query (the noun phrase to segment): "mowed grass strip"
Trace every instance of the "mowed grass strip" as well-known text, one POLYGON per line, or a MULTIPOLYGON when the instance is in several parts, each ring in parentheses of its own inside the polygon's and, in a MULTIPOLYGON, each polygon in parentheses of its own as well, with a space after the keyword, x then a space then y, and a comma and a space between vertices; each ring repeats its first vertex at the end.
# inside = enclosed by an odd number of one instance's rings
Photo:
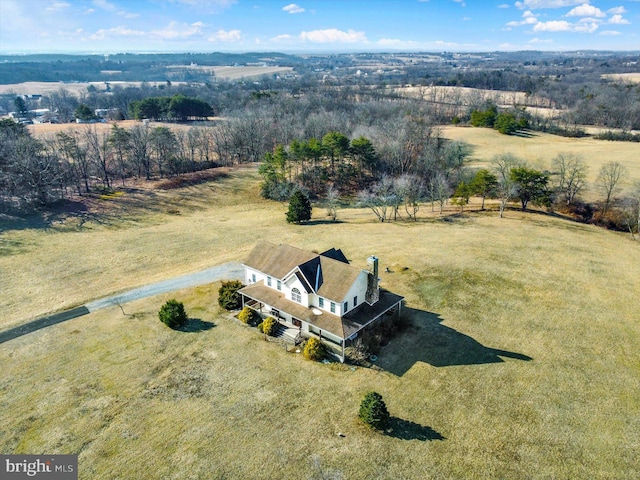
MULTIPOLYGON (((431 219, 414 223, 376 223, 366 209, 339 210, 340 224, 325 223, 322 208, 314 211, 314 225, 286 225, 283 205, 257 198, 254 172, 209 185, 165 193, 172 206, 179 194, 186 204, 179 215, 135 208, 121 225, 92 222, 80 228, 27 229, 4 234, 27 249, 1 257, 3 271, 31 270, 9 288, 7 298, 25 295, 43 308, 62 293, 77 301, 245 256, 258 240, 288 243, 309 249, 342 248, 355 265, 364 267, 367 255, 380 257, 382 285, 407 297, 408 327, 380 351, 377 370, 310 363, 272 343, 217 309, 217 284, 138 301, 124 306, 91 314, 0 345, 0 451, 7 453, 80 453, 80 478, 320 478, 341 475, 345 478, 633 478, 640 466, 640 325, 640 288, 638 244, 624 235, 555 218, 510 211, 500 220, 495 212, 468 215, 447 222, 431 219), (356 421, 359 402, 368 390, 381 392, 391 412, 394 431, 387 435, 370 432, 356 421), (183 301, 193 321, 190 333, 168 330, 157 318, 158 308, 171 296, 183 301), (79 268, 71 251, 87 254, 94 266, 79 268), (51 278, 32 287, 46 272, 51 278)), ((14 318, 21 318, 18 303, 14 318)))

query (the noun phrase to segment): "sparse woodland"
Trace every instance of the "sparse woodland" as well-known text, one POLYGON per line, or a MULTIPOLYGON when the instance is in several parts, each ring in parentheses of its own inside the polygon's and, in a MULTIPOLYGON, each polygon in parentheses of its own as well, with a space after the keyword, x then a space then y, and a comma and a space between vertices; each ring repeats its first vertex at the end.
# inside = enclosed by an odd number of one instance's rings
POLYGON ((260 163, 263 197, 285 202, 294 190, 301 189, 314 201, 340 200, 344 204, 368 207, 379 221, 416 220, 422 205, 440 213, 448 202, 460 206, 463 211, 471 196, 480 195, 484 199, 501 199, 502 210, 510 202, 552 208, 585 220, 637 233, 638 189, 620 188, 621 183, 632 185, 636 180, 620 169, 617 181, 603 174, 595 186, 601 194, 597 203, 583 201, 580 196, 586 185, 583 172, 587 167, 580 158, 554 159, 540 171, 513 158, 513 168, 528 169, 528 180, 537 175, 537 185, 533 195, 517 173, 489 169, 497 178, 497 187, 479 186, 478 169, 469 168, 470 145, 444 139, 438 126, 453 122, 493 128, 504 134, 518 134, 530 129, 575 136, 584 135, 583 124, 621 129, 602 138, 637 141, 631 129, 640 128, 640 86, 601 80, 602 72, 627 71, 630 59, 622 55, 599 62, 576 58, 542 59, 525 62, 506 56, 475 72, 457 70, 453 62, 442 62, 429 71, 419 64, 407 67, 399 85, 410 83, 420 87, 419 100, 400 93, 385 76, 353 76, 347 65, 327 82, 314 77, 308 66, 331 67, 316 59, 296 66, 302 74, 287 82, 267 76, 255 83, 227 82, 154 87, 93 89, 79 99, 61 91, 46 96, 40 102, 58 113, 60 121, 69 121, 83 107, 90 112, 95 108, 111 109, 118 118, 181 121, 206 118, 214 113, 224 118, 213 122, 187 123, 193 126, 177 129, 168 124, 151 126, 144 120, 128 130, 114 124, 108 133, 89 124, 45 138, 33 138, 24 127, 4 119, 0 125, 0 208, 6 212, 27 212, 73 196, 79 196, 126 187, 131 178, 147 180, 172 177, 221 166, 260 163), (428 89, 440 86, 458 86, 493 89, 497 92, 525 91, 525 104, 503 105, 480 93, 463 98, 453 92, 444 98, 428 89), (553 118, 536 116, 527 110, 527 106, 553 107, 565 112, 553 118))

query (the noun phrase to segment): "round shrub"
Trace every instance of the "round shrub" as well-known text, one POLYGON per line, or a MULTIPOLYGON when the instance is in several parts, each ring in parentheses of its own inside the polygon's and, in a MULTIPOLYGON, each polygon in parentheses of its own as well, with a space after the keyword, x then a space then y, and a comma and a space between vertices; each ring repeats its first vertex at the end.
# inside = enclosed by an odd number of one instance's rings
POLYGON ((259 317, 255 311, 248 307, 244 307, 238 315, 238 319, 243 323, 249 325, 255 325, 259 317))
POLYGON ((267 335, 271 336, 275 334, 277 329, 277 322, 275 318, 271 317, 267 317, 263 322, 261 325, 262 325, 262 329, 261 331, 267 335))
POLYGON ((237 291, 245 286, 239 280, 233 280, 231 281, 223 281, 218 293, 219 293, 218 303, 223 308, 227 310, 236 310, 240 308, 242 303, 241 296, 237 291))
POLYGON ((159 312, 159 319, 168 326, 173 329, 179 328, 187 322, 188 318, 183 303, 171 298, 161 308, 159 312))
POLYGON ((389 422, 389 413, 381 395, 372 391, 367 393, 361 403, 359 411, 359 418, 368 426, 373 429, 382 430, 388 426, 389 422))
POLYGON ((303 356, 309 360, 318 361, 324 357, 325 353, 325 348, 321 341, 313 337, 306 341, 303 351, 303 356))

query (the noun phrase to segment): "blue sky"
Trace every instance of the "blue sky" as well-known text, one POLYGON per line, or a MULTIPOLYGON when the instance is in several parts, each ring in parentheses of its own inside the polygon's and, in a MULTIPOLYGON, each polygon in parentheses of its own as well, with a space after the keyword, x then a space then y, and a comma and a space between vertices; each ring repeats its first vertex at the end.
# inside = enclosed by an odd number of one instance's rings
POLYGON ((299 0, 295 2, 270 0, 0 0, 0 53, 60 52, 99 53, 135 52, 227 52, 276 51, 294 53, 372 51, 503 51, 532 49, 539 50, 640 50, 640 0, 522 0, 518 1, 434 0, 299 0))

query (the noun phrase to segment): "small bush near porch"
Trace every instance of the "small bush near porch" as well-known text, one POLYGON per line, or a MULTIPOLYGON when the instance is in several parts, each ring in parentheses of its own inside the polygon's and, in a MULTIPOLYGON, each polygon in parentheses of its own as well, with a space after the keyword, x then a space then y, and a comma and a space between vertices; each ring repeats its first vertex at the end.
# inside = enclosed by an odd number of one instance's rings
POLYGON ((303 356, 308 359, 315 361, 319 361, 325 356, 326 352, 325 347, 319 339, 312 337, 307 340, 304 346, 303 351, 303 356))
POLYGON ((272 336, 276 333, 277 329, 277 322, 275 318, 271 317, 267 317, 263 322, 258 325, 259 330, 263 333, 267 335, 272 336))
POLYGON ((243 323, 248 325, 255 326, 260 319, 259 314, 252 309, 248 307, 244 307, 238 315, 238 319, 243 323))

